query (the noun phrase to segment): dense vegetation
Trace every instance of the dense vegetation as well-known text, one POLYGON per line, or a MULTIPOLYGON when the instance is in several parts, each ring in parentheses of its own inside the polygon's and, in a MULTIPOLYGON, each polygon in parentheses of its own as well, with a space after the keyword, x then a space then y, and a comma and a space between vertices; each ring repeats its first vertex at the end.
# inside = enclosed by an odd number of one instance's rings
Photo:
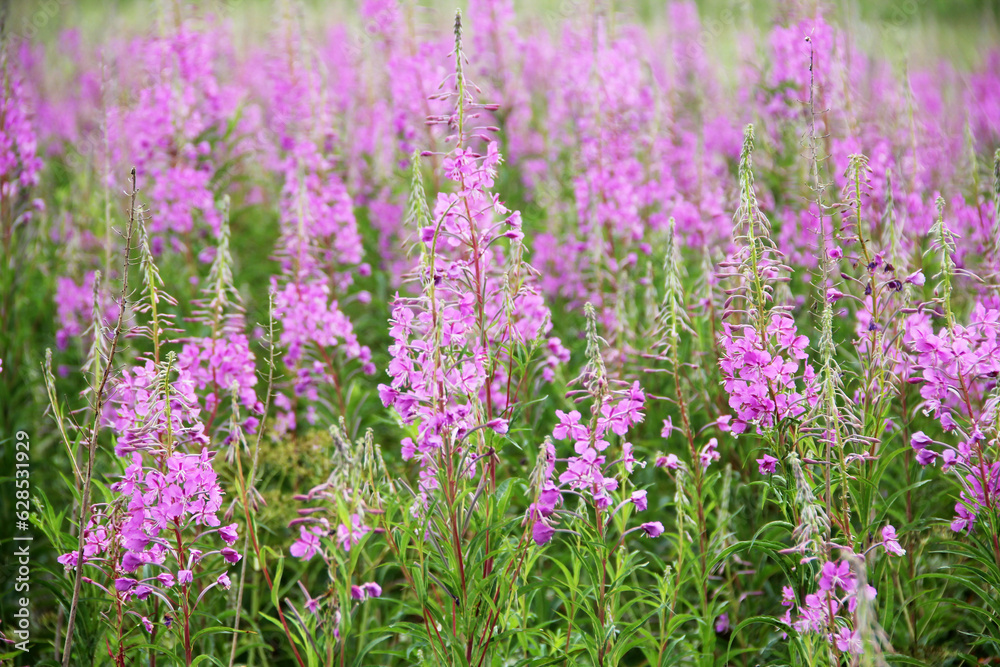
POLYGON ((393 0, 370 0, 343 18, 292 3, 128 6, 127 19, 75 30, 62 3, 43 3, 3 30, 0 113, 0 420, 2 451, 0 657, 16 665, 812 665, 973 665, 1000 664, 1000 51, 980 47, 997 33, 987 10, 973 4, 965 13, 984 19, 961 59, 903 48, 904 19, 930 10, 917 1, 866 18, 806 0, 759 19, 751 2, 700 13, 690 1, 640 11, 583 1, 516 13, 509 0, 476 0, 456 16, 393 0))

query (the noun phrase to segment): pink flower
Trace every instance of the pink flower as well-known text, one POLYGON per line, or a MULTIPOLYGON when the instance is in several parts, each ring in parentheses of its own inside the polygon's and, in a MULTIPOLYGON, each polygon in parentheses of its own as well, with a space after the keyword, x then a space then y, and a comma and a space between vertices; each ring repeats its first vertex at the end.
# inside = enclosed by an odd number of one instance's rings
POLYGON ((922 431, 918 431, 913 433, 910 439, 912 448, 918 451, 923 449, 934 441, 922 431))
POLYGON ((764 457, 756 460, 759 466, 759 470, 760 474, 772 474, 775 472, 778 459, 770 455, 765 454, 764 457))
POLYGON ((227 544, 231 545, 235 543, 238 538, 237 530, 238 524, 234 523, 227 526, 219 527, 219 535, 227 544))
POLYGON ((532 528, 532 533, 533 539, 537 545, 543 545, 550 541, 555 531, 552 527, 542 521, 536 520, 532 528))
POLYGON ((543 489, 539 496, 538 502, 532 504, 533 513, 537 513, 541 516, 550 516, 554 511, 557 504, 561 502, 561 494, 559 490, 553 486, 543 489))
POLYGON ((115 580, 115 588, 118 592, 123 593, 130 591, 138 584, 137 580, 129 578, 119 578, 115 580))
POLYGON ((664 467, 673 470, 679 469, 680 463, 678 457, 674 454, 670 454, 665 456, 659 456, 655 462, 655 467, 661 468, 664 467))
POLYGON ((718 440, 715 438, 711 438, 700 453, 700 459, 703 469, 707 469, 712 462, 720 460, 721 456, 717 450, 718 444, 718 440))
POLYGON ((235 564, 241 559, 241 555, 234 549, 227 547, 221 550, 221 554, 226 562, 231 564, 235 564))
POLYGON ((846 560, 842 560, 837 563, 831 561, 825 562, 821 572, 820 585, 820 589, 826 591, 832 591, 838 586, 846 592, 850 592, 854 590, 855 586, 855 579, 850 567, 850 563, 846 560))
POLYGON ((716 633, 722 634, 728 632, 730 628, 729 618, 727 613, 723 613, 716 618, 715 625, 715 629, 716 633))
POLYGON ((976 514, 960 502, 955 505, 956 518, 951 523, 950 527, 953 532, 960 532, 964 530, 971 532, 977 517, 976 514))
POLYGON ((364 524, 360 514, 356 513, 351 515, 351 525, 342 524, 337 527, 337 540, 343 550, 349 552, 353 544, 357 544, 361 539, 371 531, 370 527, 364 524))
POLYGON ((320 530, 315 528, 309 529, 305 526, 300 526, 300 538, 294 542, 290 548, 291 555, 306 560, 310 560, 320 547, 320 530))
POLYGON ((664 528, 661 522, 656 521, 654 522, 649 522, 641 524, 641 528, 646 535, 646 536, 654 538, 659 536, 664 532, 664 528))
POLYGON ((842 627, 834 637, 837 648, 842 652, 860 655, 863 651, 863 645, 859 633, 856 631, 852 632, 848 627, 842 627))
POLYGON ((630 500, 636 507, 638 511, 642 511, 646 510, 648 505, 647 496, 647 492, 644 490, 640 490, 632 493, 630 500))
POLYGON ((509 422, 505 419, 497 418, 487 422, 486 426, 497 433, 503 435, 507 433, 509 429, 509 422))
POLYGON ((903 556, 907 552, 901 546, 897 540, 895 528, 890 524, 882 529, 883 546, 886 552, 898 556, 903 556))

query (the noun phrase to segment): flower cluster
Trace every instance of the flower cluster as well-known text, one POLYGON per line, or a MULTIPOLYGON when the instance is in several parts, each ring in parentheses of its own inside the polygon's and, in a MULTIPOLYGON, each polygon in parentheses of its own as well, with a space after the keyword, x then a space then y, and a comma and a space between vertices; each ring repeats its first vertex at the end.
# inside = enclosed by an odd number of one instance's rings
POLYGON ((42 163, 38 153, 37 140, 32 117, 32 105, 23 80, 24 74, 17 62, 26 56, 23 52, 14 57, 10 53, 15 47, 28 48, 27 43, 5 41, 0 57, 0 75, 3 88, 0 97, 0 191, 5 200, 16 201, 21 192, 38 184, 42 163))
MULTIPOLYGON (((209 449, 191 379, 170 379, 170 362, 159 369, 151 362, 124 373, 113 394, 117 409, 111 426, 118 436, 115 451, 126 463, 123 477, 109 486, 116 500, 96 507, 85 534, 84 563, 99 568, 113 585, 115 599, 125 606, 134 600, 144 601, 152 595, 166 603, 168 611, 189 618, 194 606, 187 598, 191 590, 199 590, 198 600, 212 587, 229 588, 228 565, 237 563, 242 555, 233 548, 238 536, 236 524, 222 526, 219 517, 224 495, 214 464, 214 454, 209 449), (195 589, 195 579, 211 579, 195 589)), ((68 571, 77 566, 80 555, 74 550, 58 558, 68 571)), ((89 583, 104 588, 87 569, 89 583)), ((143 617, 143 624, 151 629, 149 620, 143 617)))
POLYGON ((873 603, 877 593, 871 585, 859 588, 848 559, 837 561, 827 561, 821 570, 818 589, 806 595, 804 604, 796 605, 794 590, 789 586, 784 587, 782 605, 788 607, 781 620, 801 634, 816 633, 823 637, 839 651, 852 654, 863 653, 863 644, 858 630, 852 627, 849 616, 854 614, 861 602, 873 603), (791 615, 797 609, 798 617, 793 622, 791 615))
MULTIPOLYGON (((589 362, 579 380, 592 402, 592 416, 584 423, 580 411, 555 411, 559 422, 553 429, 552 436, 556 441, 571 440, 575 454, 565 459, 565 470, 554 480, 557 459, 555 446, 550 442, 545 445, 539 473, 533 481, 538 499, 529 507, 527 519, 531 521, 533 538, 538 545, 550 541, 559 523, 555 508, 563 503, 565 494, 580 496, 595 507, 597 524, 603 524, 602 512, 608 509, 612 517, 624 506, 631 503, 639 511, 647 510, 648 503, 646 490, 637 490, 627 495, 622 486, 637 467, 645 467, 646 463, 636 458, 633 445, 623 438, 637 425, 643 421, 646 396, 638 381, 630 383, 609 379, 602 356, 596 321, 597 315, 593 306, 587 303, 589 362), (612 447, 612 441, 620 438, 620 446, 612 447), (614 508, 616 495, 622 497, 614 508)), ((652 521, 627 531, 641 530, 648 536, 657 538, 664 530, 660 522, 652 521)), ((604 533, 601 525, 597 533, 604 533)))
POLYGON ((136 54, 141 54, 135 93, 108 110, 107 128, 115 163, 128 160, 135 165, 141 178, 150 185, 146 188, 154 214, 150 231, 156 235, 186 235, 203 223, 217 235, 221 219, 215 200, 216 177, 223 163, 233 157, 229 152, 235 148, 219 140, 231 133, 228 127, 240 104, 241 92, 234 86, 221 84, 217 72, 221 62, 217 48, 222 29, 200 29, 192 22, 177 18, 177 28, 149 38, 137 40, 118 55, 117 68, 123 72, 133 71, 131 64, 136 54))
POLYGON ((1000 332, 1000 311, 977 301, 967 326, 955 324, 936 333, 926 318, 918 320, 907 330, 906 341, 913 355, 913 380, 920 383, 920 392, 926 413, 936 418, 944 431, 960 440, 956 446, 944 446, 939 453, 933 446, 935 441, 920 430, 909 438, 920 465, 933 465, 940 457, 945 471, 954 470, 961 485, 952 526, 953 531, 972 530, 978 513, 983 510, 995 514, 1000 498, 1000 465, 996 450, 996 422, 1000 397, 996 393, 996 378, 1000 371, 998 336, 1000 332))
MULTIPOLYGON (((612 502, 607 493, 618 489, 618 481, 612 476, 604 476, 607 457, 604 453, 610 446, 609 438, 612 434, 624 437, 632 427, 642 421, 645 395, 637 381, 624 389, 614 390, 609 393, 591 424, 580 424, 580 412, 573 410, 568 414, 559 410, 555 411, 561 422, 553 429, 553 439, 563 440, 569 437, 573 442, 574 456, 569 457, 565 471, 559 477, 559 482, 569 489, 589 495, 597 507, 607 508, 612 502)), ((627 473, 631 473, 637 463, 631 443, 625 441, 621 443, 620 461, 627 473)), ((639 466, 646 465, 638 461, 639 466)))
MULTIPOLYGON (((274 119, 273 133, 262 134, 262 149, 272 169, 281 176, 280 209, 281 235, 277 246, 282 272, 271 279, 276 320, 281 326, 280 342, 285 351, 284 360, 292 375, 291 396, 284 393, 278 396, 280 433, 297 428, 300 403, 304 406, 307 421, 315 424, 323 387, 336 385, 336 404, 341 415, 346 410, 340 384, 345 371, 340 361, 358 361, 365 375, 376 372, 369 347, 360 343, 344 307, 352 298, 366 303, 370 297, 366 292, 349 293, 356 276, 368 276, 371 267, 362 263, 363 247, 354 210, 355 204, 345 184, 343 161, 338 157, 344 143, 332 129, 335 102, 322 93, 325 84, 318 63, 308 57, 294 60, 294 67, 286 67, 284 61, 268 60, 260 94, 262 104, 274 119)), ((302 51, 292 19, 285 16, 275 40, 282 55, 302 51)))
POLYGON ((208 390, 205 396, 205 409, 210 413, 216 412, 220 402, 224 400, 224 392, 231 392, 234 387, 243 406, 256 412, 262 410, 254 388, 257 383, 254 354, 250 351, 249 337, 241 333, 222 338, 205 338, 192 340, 185 343, 177 357, 177 365, 183 377, 189 378, 197 391, 208 390))
MULTIPOLYGON (((725 323, 720 339, 724 355, 720 362, 726 391, 729 395, 729 406, 734 412, 730 430, 735 434, 746 432, 748 425, 755 425, 760 431, 769 429, 782 419, 798 417, 809 407, 810 399, 798 387, 800 361, 808 358, 806 351, 808 337, 798 334, 793 318, 783 313, 773 313, 763 334, 751 325, 736 326, 725 323)), ((811 366, 806 366, 804 378, 808 381, 815 376, 811 366)))
MULTIPOLYGON (((484 426, 500 434, 508 432, 507 414, 517 400, 522 380, 513 378, 511 349, 517 346, 533 351, 552 326, 550 313, 534 286, 534 272, 523 261, 521 212, 509 210, 492 190, 501 158, 496 141, 488 140, 482 153, 465 144, 480 135, 466 134, 465 122, 490 107, 472 102, 458 56, 454 114, 431 121, 456 124, 455 149, 442 159, 442 170, 454 190, 439 192, 432 212, 428 209, 419 173, 415 171, 411 218, 417 223, 422 259, 418 272, 424 294, 415 298, 396 297, 391 313, 390 384, 378 387, 384 406, 394 408, 404 424, 417 424, 416 441, 407 436, 402 443, 404 460, 417 459, 421 464, 420 499, 426 504, 428 492, 437 486, 435 475, 440 457, 462 453, 467 435, 484 426)), ((545 377, 552 378, 552 367, 569 355, 556 338, 548 340, 545 377)), ((464 473, 473 476, 476 464, 470 463, 464 473)))

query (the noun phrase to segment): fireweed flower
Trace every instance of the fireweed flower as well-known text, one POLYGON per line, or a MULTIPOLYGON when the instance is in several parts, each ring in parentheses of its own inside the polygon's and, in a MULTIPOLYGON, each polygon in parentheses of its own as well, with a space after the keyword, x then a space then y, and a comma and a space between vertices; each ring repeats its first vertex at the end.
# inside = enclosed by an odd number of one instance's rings
POLYGON ((211 268, 202 288, 202 297, 192 302, 196 309, 193 320, 207 327, 209 336, 186 339, 177 359, 177 365, 183 377, 191 381, 204 404, 205 413, 209 415, 206 430, 212 430, 213 424, 224 424, 225 407, 221 405, 227 393, 250 413, 241 426, 249 432, 255 431, 263 406, 257 399, 255 361, 245 329, 241 296, 234 286, 230 248, 229 200, 227 196, 223 201, 222 218, 211 268))
POLYGON ((729 405, 735 412, 731 428, 737 434, 745 432, 748 425, 753 424, 762 429, 772 428, 781 419, 803 415, 808 405, 806 395, 799 390, 796 381, 800 366, 799 361, 807 358, 805 351, 808 340, 805 336, 797 334, 795 324, 790 316, 775 313, 770 320, 763 339, 753 326, 734 327, 726 322, 720 341, 726 356, 719 362, 724 374, 724 387, 730 395, 729 405))
MULTIPOLYGON (((944 432, 957 435, 961 442, 940 452, 930 449, 935 442, 920 430, 910 438, 918 464, 933 465, 940 456, 944 462, 944 469, 954 473, 960 486, 952 529, 956 531, 971 531, 977 514, 984 509, 995 508, 1000 495, 1000 464, 997 460, 994 441, 985 434, 995 432, 993 424, 997 409, 995 379, 1000 370, 1000 350, 997 343, 1000 332, 1000 310, 988 307, 981 301, 976 303, 970 315, 970 324, 963 326, 954 321, 937 332, 924 319, 906 331, 905 341, 913 356, 912 380, 919 382, 924 412, 937 418, 944 432)), ((942 245, 947 258, 948 246, 946 236, 942 245)), ((945 311, 950 314, 950 303, 945 311)))
POLYGON ((664 532, 664 528, 661 522, 657 521, 644 523, 640 527, 645 535, 648 537, 654 538, 659 536, 664 532))
POLYGON ((827 591, 832 590, 837 587, 846 591, 854 591, 854 578, 851 572, 850 563, 846 560, 842 560, 837 563, 830 561, 824 563, 819 584, 821 590, 827 591))
POLYGON ((346 411, 343 360, 370 376, 375 373, 370 349, 362 343, 345 308, 350 301, 366 296, 352 287, 357 277, 369 274, 355 212, 355 200, 346 180, 346 166, 340 155, 348 139, 332 133, 335 100, 321 92, 330 84, 323 80, 322 65, 307 53, 292 23, 284 19, 275 40, 278 51, 266 60, 265 75, 260 82, 260 102, 268 109, 273 131, 261 147, 270 168, 280 175, 280 234, 276 250, 282 271, 270 281, 275 294, 275 318, 281 325, 280 343, 285 351, 283 360, 290 372, 291 382, 275 400, 279 413, 278 432, 295 431, 303 414, 309 424, 317 421, 317 407, 331 404, 341 416, 346 411))
MULTIPOLYGON (((164 408, 156 403, 169 401, 179 408, 175 414, 186 414, 177 433, 182 435, 192 427, 200 434, 197 411, 188 404, 170 399, 169 383, 165 372, 153 375, 154 384, 142 390, 154 397, 143 402, 149 409, 144 420, 117 420, 129 430, 119 431, 119 441, 126 439, 130 443, 122 455, 129 463, 122 478, 110 485, 110 490, 122 500, 113 507, 98 508, 85 534, 84 557, 88 563, 109 573, 128 573, 132 576, 116 576, 114 589, 122 604, 129 604, 133 599, 144 600, 151 594, 175 597, 175 605, 187 617, 191 612, 190 603, 170 592, 176 582, 184 592, 196 585, 192 565, 199 562, 199 572, 216 570, 215 563, 226 567, 242 558, 237 551, 227 546, 218 551, 217 543, 228 544, 237 537, 234 525, 222 527, 218 515, 224 495, 213 466, 214 454, 204 447, 200 438, 187 441, 171 439, 163 418, 164 408), (140 580, 135 577, 150 567, 169 570, 140 580), (205 559, 202 554, 214 547, 221 557, 218 561, 205 559), (186 453, 182 448, 201 448, 200 453, 186 453), (142 439, 134 438, 137 431, 142 433, 142 439)), ((69 570, 76 565, 78 553, 70 552, 59 557, 59 562, 69 570)), ((224 570, 215 582, 228 588, 228 577, 224 570)), ((125 375, 120 386, 134 387, 125 375)))
POLYGON ((718 440, 715 438, 711 438, 708 443, 704 446, 699 455, 700 462, 703 469, 707 470, 711 463, 720 460, 721 456, 717 450, 718 446, 718 440))
POLYGON ((641 490, 632 493, 631 500, 636 507, 640 512, 646 510, 648 505, 647 494, 646 490, 641 490))
POLYGON ((20 192, 38 184, 43 163, 37 152, 37 136, 32 117, 31 91, 26 88, 23 69, 19 62, 21 56, 11 57, 12 44, 9 40, 4 44, 0 57, 0 71, 3 77, 3 91, 0 97, 0 183, 4 196, 14 200, 20 192))
POLYGON ((300 531, 299 538, 290 546, 290 552, 293 556, 307 560, 311 559, 314 556, 321 545, 320 537, 323 535, 323 530, 315 527, 300 526, 300 531))
POLYGON ((535 543, 540 546, 549 542, 555 533, 555 529, 546 523, 541 521, 536 521, 532 527, 532 536, 535 543))
MULTIPOLYGON (((190 618, 205 592, 220 582, 206 583, 213 575, 227 582, 225 571, 240 555, 230 548, 224 556, 220 552, 238 538, 235 524, 223 528, 218 515, 225 495, 214 466, 215 453, 205 428, 195 382, 185 370, 178 367, 176 352, 163 353, 162 347, 170 341, 169 317, 157 308, 177 303, 165 292, 150 247, 141 209, 136 210, 143 289, 132 310, 149 319, 137 332, 150 338, 153 344, 150 356, 112 377, 107 411, 98 416, 115 436, 114 452, 120 459, 125 473, 107 486, 110 494, 108 502, 95 504, 92 519, 83 532, 84 553, 71 552, 58 558, 68 571, 81 561, 100 571, 114 583, 114 602, 119 611, 119 633, 125 608, 154 594, 180 613, 184 622, 184 648, 189 661, 191 649, 190 618)), ((106 591, 110 590, 93 578, 87 580, 106 591)))
POLYGON ((674 454, 662 455, 657 457, 655 463, 655 467, 661 468, 664 467, 673 470, 677 469, 681 466, 680 459, 674 454))
MULTIPOLYGON (((629 388, 614 391, 602 402, 600 413, 591 420, 592 426, 585 426, 578 432, 574 447, 576 454, 568 459, 567 468, 559 477, 559 481, 570 488, 585 491, 598 498, 618 488, 618 481, 612 477, 604 477, 604 463, 610 463, 603 452, 610 446, 609 433, 623 435, 634 425, 642 421, 645 397, 637 382, 629 388)), ((553 439, 562 440, 554 430, 553 439)))
POLYGON ((803 605, 796 605, 794 591, 788 586, 784 587, 782 604, 787 609, 781 620, 800 634, 817 634, 842 651, 857 654, 864 652, 858 629, 859 621, 859 608, 862 603, 869 603, 875 599, 877 592, 869 585, 858 587, 849 561, 843 560, 838 562, 829 561, 824 563, 820 573, 819 587, 815 592, 807 594, 803 605), (793 621, 792 616, 797 606, 798 617, 793 621), (831 635, 830 628, 840 628, 831 635))
MULTIPOLYGON (((602 511, 609 510, 612 517, 625 505, 632 504, 639 512, 648 508, 647 491, 640 490, 615 498, 622 484, 634 470, 635 459, 631 455, 631 444, 623 439, 632 428, 643 421, 646 396, 638 382, 629 383, 609 380, 600 347, 595 310, 588 304, 585 310, 587 318, 587 350, 588 362, 579 378, 575 381, 583 385, 593 405, 590 418, 585 420, 577 410, 567 413, 556 411, 560 421, 553 430, 552 439, 556 441, 570 440, 575 454, 566 459, 565 470, 558 475, 557 483, 551 479, 552 471, 547 468, 541 482, 544 486, 541 496, 545 503, 536 503, 533 507, 540 509, 554 508, 562 499, 562 494, 571 492, 579 494, 594 506, 596 519, 603 523, 602 511), (620 455, 614 454, 613 441, 622 438, 620 455), (618 475, 613 467, 621 465, 618 475)), ((544 544, 552 538, 557 520, 551 513, 542 511, 534 518, 533 535, 537 544, 544 544)), ((624 531, 622 535, 641 530, 649 537, 658 537, 664 530, 661 522, 649 522, 624 531)))
POLYGON ((756 459, 760 474, 772 474, 775 472, 778 459, 766 453, 763 458, 756 459))
MULTIPOLYGON (((116 54, 118 72, 139 68, 138 87, 127 104, 113 105, 108 111, 107 125, 112 162, 133 161, 142 180, 151 184, 145 189, 156 212, 150 230, 157 237, 182 238, 204 224, 217 234, 221 219, 215 203, 215 179, 221 163, 239 153, 244 147, 234 140, 207 140, 210 136, 227 137, 226 129, 241 103, 241 88, 220 81, 217 75, 221 58, 217 45, 224 43, 226 35, 220 25, 199 29, 195 23, 179 16, 163 22, 176 28, 149 37, 116 54)), ((243 117, 242 129, 248 129, 246 124, 252 113, 243 117)))
POLYGON ((895 528, 891 525, 888 525, 883 528, 881 533, 883 540, 883 546, 886 552, 896 556, 903 556, 907 552, 901 546, 897 540, 895 528))
MULTIPOLYGON (((738 245, 734 254, 722 264, 726 277, 738 285, 722 319, 745 313, 750 323, 738 325, 725 321, 719 339, 723 352, 719 363, 723 376, 723 385, 734 413, 730 429, 735 434, 743 434, 752 423, 759 432, 769 431, 784 419, 798 417, 819 400, 813 392, 801 392, 796 384, 800 362, 807 359, 808 338, 798 333, 794 319, 774 304, 774 286, 788 271, 771 237, 771 224, 759 208, 754 187, 752 157, 754 142, 753 126, 747 125, 739 166, 740 188, 740 206, 734 217, 734 237, 738 245)), ((808 380, 816 375, 808 365, 804 377, 808 380)))
POLYGON ((729 632, 730 626, 729 617, 727 613, 723 613, 717 617, 714 628, 717 633, 721 634, 729 632))
MULTIPOLYGON (((470 446, 486 447, 482 426, 502 435, 510 426, 502 415, 518 400, 516 390, 520 383, 510 381, 509 350, 516 346, 533 351, 540 347, 552 326, 549 312, 536 288, 533 270, 523 261, 524 247, 520 212, 509 210, 492 190, 502 157, 487 128, 468 129, 466 122, 478 116, 483 106, 474 102, 459 61, 452 84, 458 89, 447 97, 455 102, 451 115, 429 118, 431 124, 445 124, 454 130, 455 149, 443 157, 441 168, 452 189, 440 192, 431 208, 427 203, 416 159, 409 219, 420 231, 421 262, 415 273, 423 289, 419 297, 394 299, 390 323, 390 360, 387 370, 392 382, 378 388, 383 404, 394 409, 404 423, 417 425, 417 437, 404 443, 404 456, 417 460, 421 468, 418 499, 412 511, 420 513, 437 486, 436 471, 447 468, 448 457, 465 457, 470 446)), ((550 368, 568 355, 556 339, 548 342, 549 355, 542 363, 550 368)), ((471 478, 477 474, 478 465, 471 461, 457 472, 471 478)))

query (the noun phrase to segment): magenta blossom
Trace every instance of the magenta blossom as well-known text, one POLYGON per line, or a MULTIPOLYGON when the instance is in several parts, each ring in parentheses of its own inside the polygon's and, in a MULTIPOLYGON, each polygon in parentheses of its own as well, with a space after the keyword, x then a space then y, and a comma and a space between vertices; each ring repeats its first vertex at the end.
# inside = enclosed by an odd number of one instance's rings
POLYGON ((846 560, 842 560, 837 563, 831 561, 825 562, 821 572, 820 585, 820 589, 824 591, 831 591, 838 587, 847 592, 853 591, 855 587, 855 579, 850 567, 850 563, 846 560))
POLYGON ((654 538, 659 536, 664 532, 664 528, 661 522, 657 521, 644 523, 640 527, 646 535, 646 536, 654 538))
POLYGON ((895 528, 890 524, 882 529, 883 546, 886 552, 898 556, 903 556, 907 552, 901 546, 897 540, 895 528))
POLYGON ((636 506, 637 510, 642 511, 646 510, 648 505, 647 496, 647 492, 644 490, 634 491, 630 500, 636 506))
POLYGON ((532 530, 532 535, 533 539, 537 545, 541 545, 545 544, 551 540, 556 530, 544 522, 539 520, 534 523, 532 530))
POLYGON ((775 472, 778 459, 770 455, 766 454, 762 458, 756 459, 759 469, 760 474, 772 474, 775 472))

